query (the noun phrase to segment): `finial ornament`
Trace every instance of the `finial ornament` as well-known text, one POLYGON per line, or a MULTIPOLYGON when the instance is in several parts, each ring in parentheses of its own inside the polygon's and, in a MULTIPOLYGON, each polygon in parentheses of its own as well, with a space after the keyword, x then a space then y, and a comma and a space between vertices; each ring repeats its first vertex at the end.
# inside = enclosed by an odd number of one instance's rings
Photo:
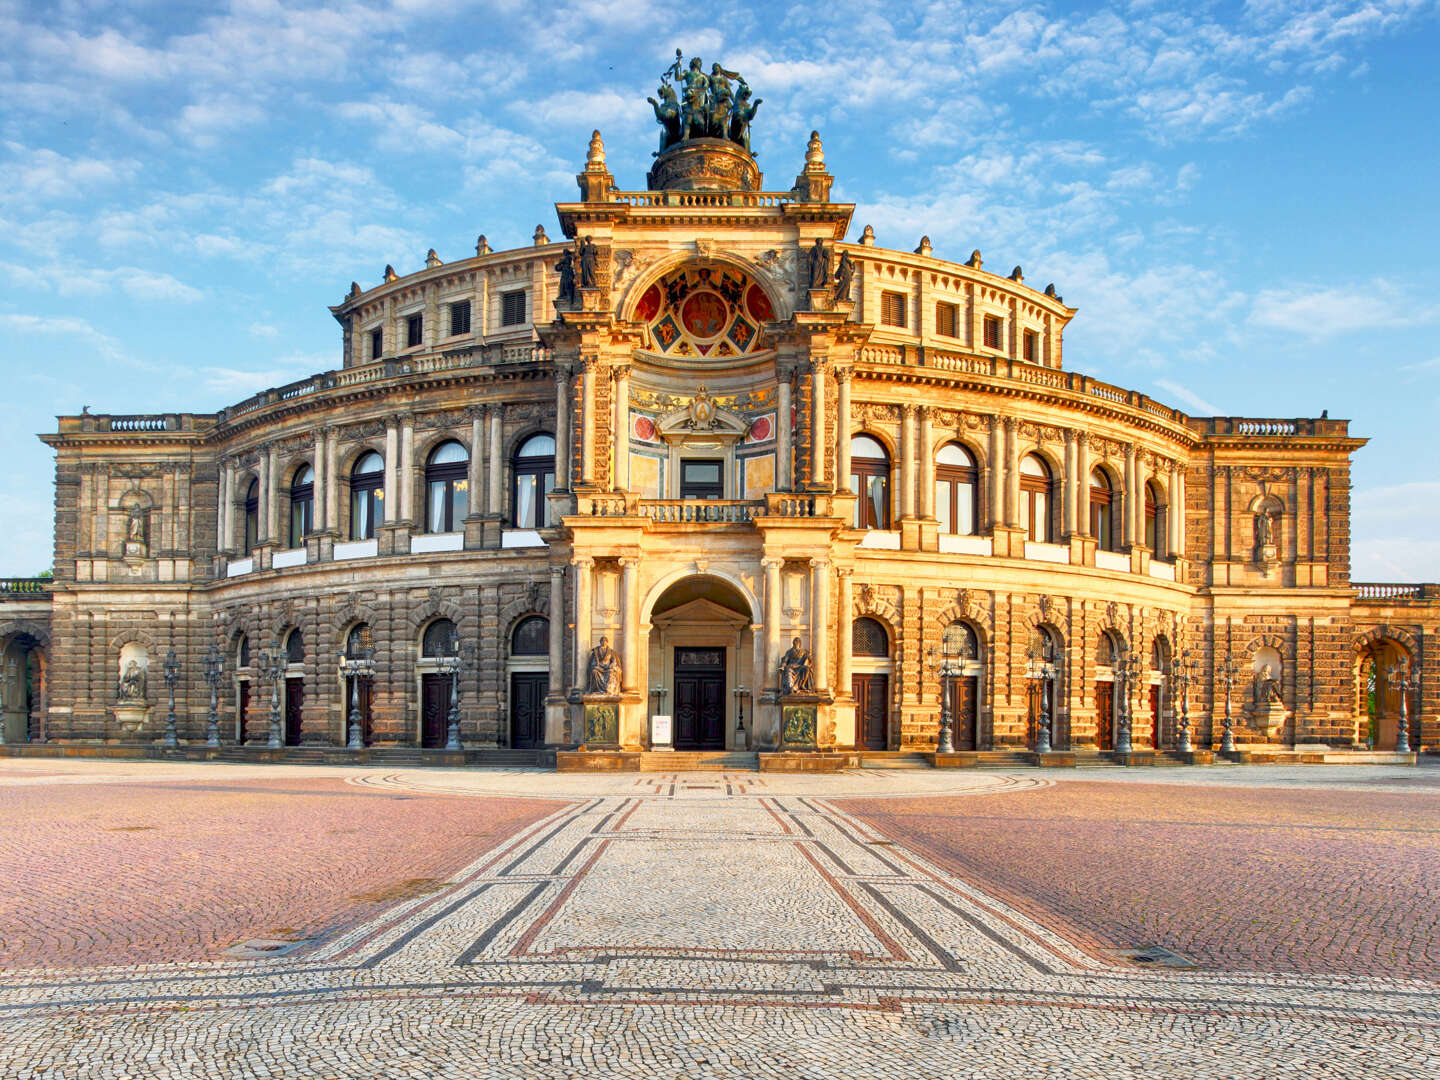
POLYGON ((398 276, 392 265, 386 264, 383 275, 383 281, 387 283, 398 280, 398 276))
POLYGON ((605 149, 601 134, 597 129, 592 132, 587 154, 586 167, 587 171, 600 171, 605 169, 605 149))
POLYGON ((432 248, 428 250, 426 258, 426 268, 433 268, 443 265, 443 261, 439 257, 435 249, 432 248))
POLYGON ((477 237, 476 246, 476 255, 481 256, 486 255, 491 253, 491 249, 485 234, 481 234, 477 237))
POLYGON ((876 242, 876 238, 874 230, 872 226, 867 224, 864 228, 859 243, 865 246, 875 246, 876 242))
POLYGON ((812 129, 807 145, 805 160, 807 170, 824 170, 824 156, 823 145, 817 131, 812 129))
POLYGON ((353 298, 359 296, 362 291, 357 281, 352 281, 350 289, 347 298, 353 298))
POLYGON ((543 224, 537 224, 533 237, 533 242, 534 246, 542 246, 548 244, 550 241, 544 230, 543 224))
POLYGON ((978 270, 982 268, 982 261, 980 249, 974 249, 967 265, 978 270))
POLYGON ((1010 279, 1019 283, 1023 283, 1023 274, 1021 266, 1018 265, 1013 268, 1010 279))
POLYGON ((919 244, 914 252, 923 256, 930 256, 932 251, 932 247, 930 239, 928 235, 923 235, 919 244))

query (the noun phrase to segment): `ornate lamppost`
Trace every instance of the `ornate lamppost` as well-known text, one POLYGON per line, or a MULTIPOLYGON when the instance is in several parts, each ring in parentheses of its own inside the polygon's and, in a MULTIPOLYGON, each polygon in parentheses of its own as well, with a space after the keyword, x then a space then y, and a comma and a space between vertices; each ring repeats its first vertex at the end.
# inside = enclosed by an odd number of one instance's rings
POLYGON ((952 660, 958 651, 953 642, 943 636, 939 649, 932 647, 930 653, 940 679, 941 719, 937 744, 937 753, 947 754, 954 752, 953 735, 953 719, 951 712, 950 680, 953 675, 952 660))
POLYGON ((168 710, 165 728, 160 744, 166 748, 178 748, 175 708, 175 689, 179 679, 181 667, 175 650, 171 647, 163 661, 162 670, 168 693, 168 710))
POLYGON ((1188 712, 1188 687, 1193 674, 1194 660, 1189 649, 1183 649, 1175 668, 1175 675, 1180 687, 1181 714, 1179 722, 1179 736, 1177 746, 1178 751, 1182 753, 1192 753, 1192 746, 1190 734, 1190 722, 1188 712))
POLYGON ((374 645, 365 645, 359 650, 360 656, 352 657, 343 652, 339 655, 339 672, 343 678, 350 677, 350 706, 347 718, 347 731, 346 748, 350 750, 364 750, 364 743, 359 698, 362 680, 372 679, 374 672, 374 645))
POLYGON ((1058 677, 1058 669, 1053 642, 1047 634, 1042 634, 1039 640, 1032 645, 1028 654, 1031 664, 1039 670, 1041 685, 1040 711, 1036 741, 1036 752, 1040 754, 1050 753, 1052 749, 1051 720, 1051 673, 1048 669, 1055 665, 1057 670, 1053 673, 1058 677))
POLYGON ((1116 672, 1120 677, 1120 699, 1119 722, 1115 742, 1116 753, 1130 754, 1133 750, 1132 737, 1132 690, 1139 677, 1140 669, 1140 661, 1137 651, 1132 647, 1127 647, 1120 657, 1116 672))
POLYGON ((737 724, 734 741, 734 749, 739 750, 747 749, 747 741, 744 723, 744 701, 752 695, 748 687, 736 686, 732 691, 737 703, 737 724))
POLYGON ((452 639, 449 653, 441 655, 437 660, 437 667, 443 673, 450 675, 452 693, 448 721, 447 740, 445 748, 448 751, 458 751, 463 749, 460 737, 460 714, 459 694, 460 676, 463 670, 467 669, 473 652, 473 647, 468 643, 462 646, 458 639, 452 639))
POLYGON ((1390 680, 1400 694, 1400 711, 1395 750, 1396 753, 1410 753, 1408 733, 1408 698, 1413 685, 1408 661, 1402 660, 1390 668, 1390 680))
POLYGON ((202 669, 203 677, 210 690, 210 704, 206 730, 206 747, 217 748, 221 746, 218 718, 218 690, 223 677, 224 660, 222 651, 213 642, 208 649, 202 661, 202 669))
POLYGON ((1239 673, 1239 665, 1232 655, 1228 653, 1219 668, 1218 673, 1225 683, 1225 710, 1223 720, 1223 734, 1220 749, 1222 753, 1233 753, 1235 749, 1231 705, 1233 684, 1239 673))
POLYGON ((271 704, 267 748, 278 749, 283 747, 281 710, 279 694, 279 687, 284 678, 287 667, 287 659, 285 651, 277 639, 270 649, 262 651, 260 659, 261 677, 269 681, 271 688, 271 704))

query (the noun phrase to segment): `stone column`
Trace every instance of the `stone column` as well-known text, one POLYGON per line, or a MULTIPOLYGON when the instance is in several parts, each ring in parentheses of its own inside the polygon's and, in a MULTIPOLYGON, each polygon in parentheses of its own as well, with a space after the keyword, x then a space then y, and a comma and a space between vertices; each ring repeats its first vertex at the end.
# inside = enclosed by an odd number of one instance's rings
POLYGON ((572 560, 575 582, 575 685, 582 694, 587 685, 586 674, 591 643, 591 608, 593 559, 582 557, 572 560))
MULTIPOLYGON (((399 521, 416 521, 414 491, 415 468, 414 453, 414 415, 406 413, 401 419, 400 463, 400 484, 401 504, 399 521)), ((424 526, 424 515, 420 516, 420 525, 424 526)))
POLYGON ((829 597, 829 562, 823 559, 817 558, 811 560, 812 575, 811 590, 811 638, 812 654, 815 671, 815 683, 817 691, 828 689, 829 597))
POLYGON ((1143 454, 1137 452, 1135 456, 1135 522, 1134 526, 1136 542, 1143 545, 1146 539, 1146 516, 1145 505, 1148 474, 1143 454))
POLYGON ((1005 520, 1004 502, 1005 476, 1003 438, 1003 430, 999 417, 992 415, 989 419, 990 481, 990 523, 992 527, 1004 524, 1005 520))
POLYGON ((549 653, 550 691, 551 695, 564 695, 563 664, 564 626, 564 581, 565 571, 563 567, 551 566, 550 572, 549 653))
POLYGON ((812 361, 812 466, 811 471, 813 484, 822 485, 825 481, 825 447, 826 433, 825 410, 825 366, 823 361, 812 361))
POLYGON ((1177 464, 1174 469, 1170 500, 1172 509, 1171 518, 1172 552, 1177 556, 1183 556, 1185 552, 1186 538, 1185 526, 1186 522, 1185 508, 1186 504, 1186 482, 1184 468, 1177 464))
POLYGON ((397 497, 396 479, 397 475, 398 431, 396 418, 390 416, 386 421, 384 468, 384 498, 380 511, 378 524, 387 524, 397 520, 397 509, 392 505, 397 497))
POLYGON ((329 488, 334 484, 326 452, 325 429, 317 428, 314 434, 313 468, 315 477, 312 507, 312 531, 322 531, 328 526, 326 514, 329 488))
POLYGON ((487 413, 489 424, 488 449, 487 459, 489 472, 487 488, 487 514, 493 517, 499 517, 502 511, 503 458, 503 404, 494 404, 487 407, 487 413))
POLYGON ((630 453, 629 442, 630 414, 629 365, 618 365, 613 369, 615 374, 614 395, 614 424, 612 441, 613 457, 613 485, 616 490, 627 491, 630 486, 630 453))
POLYGON ((849 693, 852 681, 852 621, 853 617, 852 568, 838 568, 839 584, 835 622, 837 656, 836 690, 838 694, 849 693))
POLYGON ((1006 490, 1006 508, 1005 519, 1007 524, 1018 525, 1019 519, 1020 479, 1020 467, 1015 419, 1007 416, 1003 420, 1005 438, 1006 490))
POLYGON ((757 679, 757 692, 768 686, 771 679, 776 679, 776 686, 778 690, 778 667, 780 658, 783 653, 781 625, 783 606, 781 594, 781 571, 783 559, 771 557, 761 560, 764 572, 763 620, 766 645, 765 650, 765 669, 762 679, 757 679))
POLYGON ((597 361, 593 358, 588 358, 582 361, 583 368, 582 372, 581 457, 581 480, 584 485, 594 484, 594 384, 597 361))
POLYGON ((932 408, 923 405, 919 410, 919 439, 918 454, 919 476, 919 516, 928 519, 935 517, 934 506, 935 483, 934 479, 935 455, 932 408))
POLYGON ((553 374, 556 390, 556 489, 569 491, 572 483, 571 460, 571 432, 570 419, 571 370, 569 365, 556 362, 553 374))
POLYGON ((263 542, 275 539, 279 536, 278 511, 278 451, 273 444, 267 448, 264 461, 263 496, 262 504, 264 517, 260 525, 260 537, 263 542))
POLYGON ((1090 526, 1089 497, 1091 468, 1088 435, 1085 431, 1081 431, 1076 434, 1076 467, 1078 490, 1077 520, 1078 530, 1082 535, 1088 535, 1090 526))
POLYGON ((792 399, 791 372, 788 366, 777 365, 778 388, 777 434, 777 490, 792 491, 794 480, 792 430, 792 399))
POLYGON ((1079 481, 1076 457, 1075 432, 1071 429, 1064 429, 1064 474, 1063 526, 1066 537, 1077 532, 1077 513, 1079 486, 1079 481))
POLYGON ((1135 517, 1135 501, 1136 453, 1133 445, 1127 445, 1125 458, 1123 531, 1122 541, 1127 546, 1137 543, 1134 527, 1135 517))
POLYGON ((916 476, 915 461, 916 405, 904 405, 902 413, 900 456, 900 518, 907 519, 914 517, 915 510, 916 476))
POLYGON ((638 623, 637 580, 636 567, 638 560, 632 557, 624 557, 619 560, 621 567, 620 594, 620 615, 622 642, 620 651, 622 670, 622 689, 627 692, 633 691, 637 684, 640 630, 638 623))
POLYGON ((484 497, 482 464, 486 459, 486 449, 484 441, 483 409, 477 408, 472 415, 469 452, 469 459, 467 467, 467 481, 469 496, 467 517, 479 514, 485 504, 484 497))
POLYGON ((852 373, 849 368, 836 368, 836 378, 838 386, 837 410, 836 453, 836 491, 849 491, 851 474, 851 442, 853 427, 851 411, 851 381, 852 373))
POLYGON ((233 460, 227 459, 224 464, 219 515, 217 530, 217 550, 222 551, 232 550, 235 546, 234 525, 234 509, 236 498, 235 486, 236 468, 233 460))

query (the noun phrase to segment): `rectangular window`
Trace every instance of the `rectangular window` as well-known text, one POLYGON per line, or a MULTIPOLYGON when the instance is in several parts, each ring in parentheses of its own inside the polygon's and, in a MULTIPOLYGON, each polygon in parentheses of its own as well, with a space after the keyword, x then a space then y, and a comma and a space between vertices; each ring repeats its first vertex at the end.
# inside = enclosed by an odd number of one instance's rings
POLYGON ((468 335, 471 331, 471 306, 469 300, 455 302, 450 305, 450 336, 468 335))
POLYGON ((906 307, 906 299, 903 294, 890 292, 883 292, 881 298, 881 323, 888 326, 907 328, 906 307))
POLYGON ((1023 359, 1028 363, 1039 364, 1039 349, 1038 334, 1034 331, 1026 330, 1023 337, 1023 359))
POLYGON ((986 316, 984 320, 984 345, 989 348, 996 349, 1002 349, 1001 318, 994 316, 986 316))
POLYGON ((936 303, 936 334, 953 338, 958 337, 958 307, 954 304, 940 302, 936 303))
POLYGON ((683 460, 681 464, 681 499, 724 499, 722 463, 717 460, 683 460))
POLYGON ((422 344, 423 338, 423 315, 418 314, 407 317, 407 347, 414 347, 422 344))
POLYGON ((526 322, 526 295, 524 290, 502 293, 501 298, 501 326, 512 326, 521 325, 526 322))
POLYGON ((370 332, 370 358, 373 360, 379 360, 383 355, 384 344, 383 343, 383 328, 376 328, 370 332))

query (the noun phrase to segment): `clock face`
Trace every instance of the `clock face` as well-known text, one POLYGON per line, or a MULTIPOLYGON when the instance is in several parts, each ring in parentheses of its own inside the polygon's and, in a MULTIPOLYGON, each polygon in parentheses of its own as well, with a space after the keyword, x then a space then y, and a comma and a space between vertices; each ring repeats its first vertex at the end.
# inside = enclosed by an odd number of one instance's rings
POLYGON ((637 304, 633 316, 648 327, 648 347, 667 356, 693 358, 722 358, 749 355, 765 349, 763 324, 773 319, 773 308, 765 291, 741 272, 725 267, 705 266, 679 268, 645 290, 637 304))

